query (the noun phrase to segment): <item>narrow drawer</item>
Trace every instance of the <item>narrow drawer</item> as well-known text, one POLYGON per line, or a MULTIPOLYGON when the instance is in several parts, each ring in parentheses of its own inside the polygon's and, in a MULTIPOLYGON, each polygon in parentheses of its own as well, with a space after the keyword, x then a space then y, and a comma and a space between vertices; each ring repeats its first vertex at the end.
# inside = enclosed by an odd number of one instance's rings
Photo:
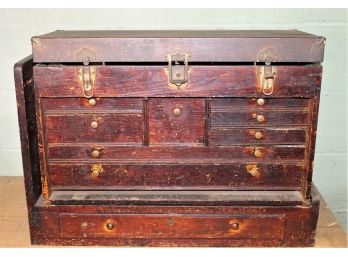
POLYGON ((307 125, 308 121, 309 115, 307 111, 281 111, 259 110, 248 111, 228 110, 215 110, 211 109, 211 127, 220 127, 243 126, 248 126, 252 127, 259 126, 280 126, 303 125, 307 125))
POLYGON ((223 145, 246 144, 305 144, 306 138, 306 130, 297 128, 211 128, 209 134, 209 144, 213 146, 216 145, 223 145))
POLYGON ((291 98, 212 98, 211 101, 211 109, 215 111, 216 110, 246 109, 250 110, 255 109, 283 109, 308 110, 309 104, 309 99, 291 98))
POLYGON ((197 215, 181 214, 174 215, 166 214, 139 214, 135 215, 129 214, 75 214, 63 213, 59 215, 59 220, 61 236, 65 238, 182 238, 223 238, 240 239, 244 238, 257 239, 283 239, 285 223, 285 216, 281 215, 256 215, 252 214, 236 215, 212 215, 201 214, 197 215))
POLYGON ((45 125, 46 135, 48 143, 77 143, 100 142, 110 142, 124 144, 132 144, 141 145, 143 141, 143 127, 144 125, 142 113, 129 113, 125 114, 119 113, 107 113, 103 112, 99 113, 66 113, 62 114, 58 113, 47 113, 46 116, 45 125))
POLYGON ((71 189, 98 190, 104 189, 113 190, 149 190, 160 189, 164 190, 187 189, 199 189, 206 190, 210 189, 229 190, 233 189, 240 190, 279 190, 277 189, 297 190, 301 187, 302 180, 303 164, 278 163, 254 163, 242 163, 217 165, 211 164, 190 165, 176 164, 172 165, 164 164, 126 164, 92 163, 68 164, 61 163, 50 164, 49 169, 50 184, 53 190, 67 190, 71 189))

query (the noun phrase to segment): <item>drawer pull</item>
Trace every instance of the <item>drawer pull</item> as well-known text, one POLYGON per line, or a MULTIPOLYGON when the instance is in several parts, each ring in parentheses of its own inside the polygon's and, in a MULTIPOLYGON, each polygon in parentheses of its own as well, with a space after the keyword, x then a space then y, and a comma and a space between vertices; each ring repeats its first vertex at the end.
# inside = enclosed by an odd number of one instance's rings
POLYGON ((115 224, 110 222, 109 221, 106 225, 106 228, 109 230, 113 230, 115 228, 115 224))
POLYGON ((99 125, 97 121, 92 121, 90 125, 92 128, 96 129, 99 125))
POLYGON ((231 225, 232 230, 238 230, 239 228, 239 223, 231 221, 229 224, 231 225))
POLYGON ((246 170, 250 175, 254 177, 258 177, 260 176, 260 172, 258 166, 255 164, 250 164, 246 165, 246 170))
POLYGON ((261 106, 265 104, 265 100, 263 98, 259 98, 258 100, 257 98, 257 103, 260 107, 261 106))
POLYGON ((256 139, 261 139, 263 136, 262 132, 258 131, 257 131, 254 136, 255 136, 256 139))
POLYGON ((176 108, 175 107, 173 111, 174 115, 179 116, 181 115, 181 109, 177 107, 176 108))
POLYGON ((259 123, 263 123, 265 120, 265 119, 264 115, 257 115, 256 118, 259 123))
POLYGON ((261 157, 262 155, 262 154, 261 150, 257 149, 255 149, 254 154, 255 157, 261 157))
POLYGON ((92 98, 88 100, 88 103, 91 107, 92 106, 96 105, 96 99, 92 98))
POLYGON ((92 157, 99 157, 100 155, 100 151, 96 149, 94 149, 91 153, 92 157))

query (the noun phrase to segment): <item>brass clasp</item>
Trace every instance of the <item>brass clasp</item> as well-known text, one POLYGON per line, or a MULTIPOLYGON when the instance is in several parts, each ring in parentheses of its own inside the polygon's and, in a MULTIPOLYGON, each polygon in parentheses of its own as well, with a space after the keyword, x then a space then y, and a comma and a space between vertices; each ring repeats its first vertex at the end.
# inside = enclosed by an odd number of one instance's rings
POLYGON ((259 66, 258 69, 258 78, 262 91, 263 95, 270 95, 273 93, 274 85, 274 81, 276 77, 277 73, 277 68, 276 66, 272 66, 272 62, 276 62, 278 60, 279 56, 277 52, 270 48, 267 49, 259 53, 258 57, 258 61, 266 63, 263 65, 265 66, 259 66))
POLYGON ((85 66, 78 69, 78 77, 82 86, 83 93, 86 98, 90 98, 93 96, 96 78, 96 71, 95 67, 89 66, 85 66))
POLYGON ((182 85, 188 82, 188 71, 189 69, 188 64, 189 54, 185 53, 184 54, 176 53, 174 54, 168 54, 166 57, 168 61, 169 76, 168 77, 169 83, 175 84, 178 88, 182 85))

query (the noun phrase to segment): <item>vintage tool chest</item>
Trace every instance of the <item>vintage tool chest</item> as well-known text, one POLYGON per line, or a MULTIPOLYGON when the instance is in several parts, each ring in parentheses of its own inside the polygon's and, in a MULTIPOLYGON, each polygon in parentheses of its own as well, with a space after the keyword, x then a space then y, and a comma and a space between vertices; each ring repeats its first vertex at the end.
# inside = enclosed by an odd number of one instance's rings
POLYGON ((284 31, 58 31, 32 38, 33 54, 17 63, 14 67, 23 162, 31 238, 33 244, 61 245, 164 246, 312 246, 314 242, 319 203, 311 179, 312 175, 325 38, 294 30, 284 31))

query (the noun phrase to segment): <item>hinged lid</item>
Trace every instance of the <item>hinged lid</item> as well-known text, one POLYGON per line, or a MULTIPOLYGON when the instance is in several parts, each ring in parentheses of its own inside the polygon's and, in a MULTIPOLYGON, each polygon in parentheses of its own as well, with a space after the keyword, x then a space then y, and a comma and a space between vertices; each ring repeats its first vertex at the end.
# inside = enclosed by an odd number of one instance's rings
POLYGON ((260 54, 267 49, 271 49, 277 54, 277 62, 307 62, 314 63, 323 61, 325 38, 294 30, 274 31, 264 31, 257 31, 57 31, 44 35, 32 38, 33 54, 34 63, 42 63, 93 62, 167 62, 166 57, 173 53, 187 53, 190 57, 190 63, 201 62, 262 62, 266 60, 260 60, 260 54))

